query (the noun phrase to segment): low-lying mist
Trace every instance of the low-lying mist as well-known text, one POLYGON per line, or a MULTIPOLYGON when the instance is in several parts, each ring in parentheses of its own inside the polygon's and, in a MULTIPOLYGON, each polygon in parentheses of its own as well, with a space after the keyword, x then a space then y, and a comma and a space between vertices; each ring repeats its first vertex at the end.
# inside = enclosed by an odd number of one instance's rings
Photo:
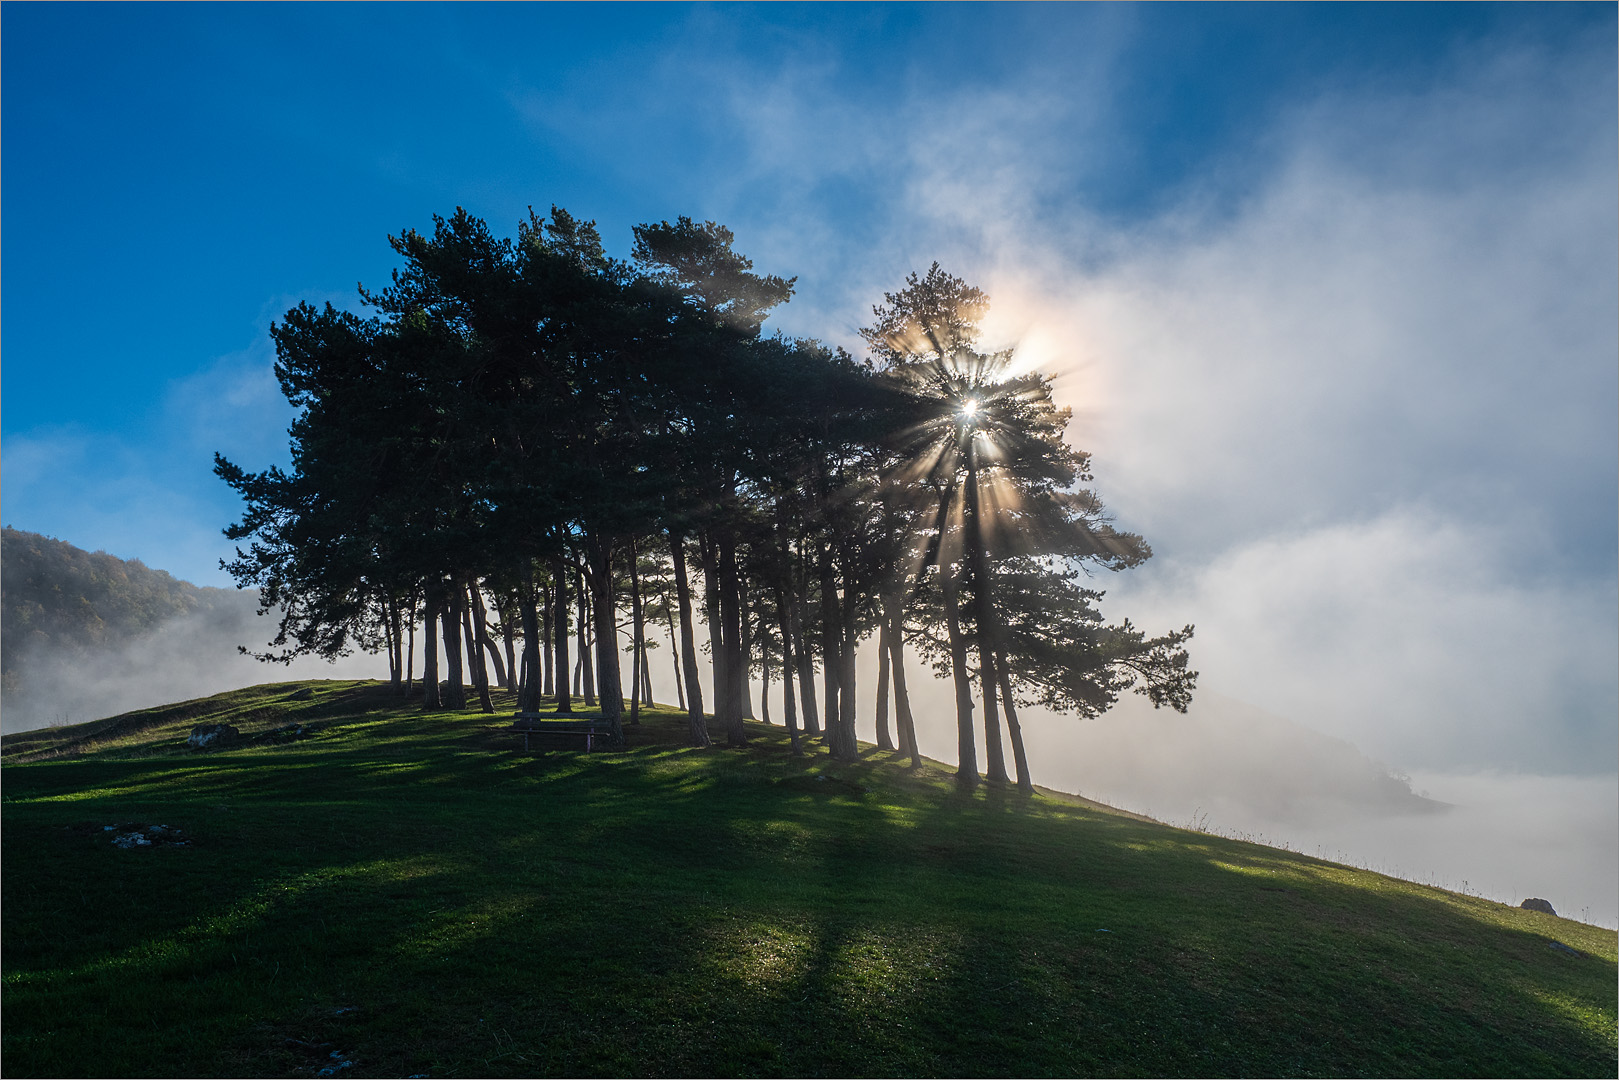
POLYGON ((0 729, 7 733, 58 724, 77 723, 266 682, 295 679, 386 678, 386 660, 379 656, 354 655, 332 663, 307 657, 286 665, 265 663, 239 653, 238 646, 262 650, 275 633, 275 618, 258 616, 256 591, 206 590, 211 605, 162 623, 150 633, 82 657, 25 641, 10 659, 22 675, 20 687, 5 694, 0 706, 0 729))
MULTIPOLYGON (((1085 720, 1037 709, 1020 710, 1035 784, 1084 796, 1176 825, 1259 842, 1513 904, 1533 895, 1549 900, 1560 914, 1604 926, 1619 927, 1619 776, 1423 771, 1407 774, 1367 756, 1350 743, 1228 697, 1201 690, 1187 715, 1155 709, 1132 693, 1100 718, 1085 720)), ((927 757, 954 762, 956 741, 951 686, 915 664, 909 670, 919 740, 927 757)), ((869 705, 876 679, 875 653, 866 649, 860 667, 862 738, 876 737, 869 705)), ((981 715, 975 714, 982 766, 981 715)))

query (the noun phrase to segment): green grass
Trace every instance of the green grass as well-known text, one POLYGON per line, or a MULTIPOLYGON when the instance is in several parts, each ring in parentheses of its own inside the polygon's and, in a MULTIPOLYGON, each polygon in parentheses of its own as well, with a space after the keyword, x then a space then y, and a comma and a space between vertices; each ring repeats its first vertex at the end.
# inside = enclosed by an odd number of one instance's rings
POLYGON ((4 1069, 6 1076, 313 1075, 323 1065, 352 1060, 342 1076, 661 1075, 1615 1075, 1615 933, 1247 843, 1179 830, 1056 793, 956 795, 941 767, 911 772, 875 751, 853 766, 788 755, 782 730, 757 727, 749 750, 683 748, 683 717, 659 710, 632 732, 626 752, 523 751, 501 716, 420 714, 372 683, 311 683, 256 688, 81 726, 4 739, 4 1069), (207 753, 182 748, 192 724, 219 719, 252 732, 296 720, 324 726, 306 742, 207 753), (120 851, 101 827, 116 822, 160 823, 185 829, 194 845, 120 851), (302 684, 316 688, 311 700, 286 700, 302 684))

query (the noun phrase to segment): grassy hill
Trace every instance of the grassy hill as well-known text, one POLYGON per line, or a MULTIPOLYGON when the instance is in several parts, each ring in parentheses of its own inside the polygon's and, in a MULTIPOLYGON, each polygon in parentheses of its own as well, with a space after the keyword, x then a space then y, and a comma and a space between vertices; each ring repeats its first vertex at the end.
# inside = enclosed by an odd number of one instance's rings
POLYGON ((909 772, 874 750, 852 767, 787 754, 782 730, 759 727, 748 750, 687 750, 677 714, 653 712, 621 753, 523 749, 498 716, 417 713, 374 683, 309 683, 259 687, 79 726, 4 738, 4 1068, 6 1075, 490 1076, 547 1074, 1398 1075, 1614 1075, 1617 941, 1613 932, 1237 841, 1179 830, 1057 793, 956 795, 942 767, 909 772), (218 719, 254 734, 296 721, 316 729, 308 739, 203 753, 182 747, 192 724, 218 719), (112 838, 160 823, 177 842, 121 849, 112 838))

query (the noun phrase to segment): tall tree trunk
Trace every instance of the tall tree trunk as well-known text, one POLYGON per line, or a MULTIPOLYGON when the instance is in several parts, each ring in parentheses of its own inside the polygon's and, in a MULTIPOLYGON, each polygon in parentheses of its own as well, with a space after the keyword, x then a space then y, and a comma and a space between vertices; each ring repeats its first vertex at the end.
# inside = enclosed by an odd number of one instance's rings
POLYGON ((409 601, 410 608, 407 633, 406 658, 406 680, 405 693, 407 698, 414 692, 414 659, 415 651, 416 601, 413 593, 409 601))
POLYGON ((656 704, 653 698, 653 692, 650 674, 650 655, 648 642, 643 641, 641 666, 643 687, 643 700, 648 708, 655 708, 656 704))
POLYGON ((445 651, 447 692, 443 695, 445 707, 452 710, 462 710, 466 708, 466 702, 460 626, 460 610, 464 602, 460 597, 460 590, 452 585, 448 590, 449 601, 444 605, 441 621, 442 634, 445 651))
POLYGON ((1009 779, 1006 771, 998 702, 998 682, 993 650, 986 647, 980 638, 978 646, 978 656, 980 667, 980 683, 983 692, 984 706, 984 735, 986 743, 986 778, 989 783, 1005 785, 1009 779))
POLYGON ((517 688, 518 672, 518 654, 516 648, 516 628, 514 620, 506 611, 502 611, 501 628, 507 668, 504 684, 507 689, 515 692, 517 688))
POLYGON ((553 627, 555 660, 556 714, 565 716, 573 714, 568 682, 569 660, 569 642, 568 605, 565 567, 563 558, 560 553, 552 557, 551 570, 554 605, 553 627))
POLYGON ((424 620, 424 693, 423 700, 425 709, 437 710, 444 707, 438 661, 437 626, 440 617, 438 598, 433 592, 427 590, 424 594, 423 610, 424 620))
POLYGON ((739 568, 734 566, 734 552, 732 572, 737 578, 739 641, 737 679, 739 692, 740 714, 745 719, 755 719, 753 708, 751 688, 751 671, 753 660, 753 638, 745 577, 741 577, 739 568))
POLYGON ((486 679, 486 685, 491 692, 497 688, 509 688, 508 672, 497 642, 486 625, 482 647, 488 661, 488 666, 493 668, 492 678, 486 679))
POLYGON ((674 680, 677 691, 677 704, 680 710, 685 711, 687 707, 682 669, 682 660, 681 649, 676 634, 675 615, 674 608, 666 605, 666 612, 668 619, 668 631, 671 648, 671 656, 674 667, 674 680))
POLYGON ((632 687, 630 721, 631 725, 640 725, 639 714, 642 697, 644 667, 644 630, 642 596, 638 571, 638 557, 635 543, 632 537, 627 546, 632 590, 631 594, 632 608, 632 687))
POLYGON ((387 595, 380 595, 375 602, 380 613, 382 626, 386 642, 386 651, 391 683, 397 684, 399 669, 395 635, 392 624, 391 605, 387 595))
POLYGON ((844 577, 843 600, 841 605, 840 654, 842 661, 840 688, 839 728, 833 754, 842 760, 853 761, 858 758, 856 715, 858 697, 856 681, 857 644, 858 640, 856 591, 849 579, 847 549, 840 549, 840 562, 844 577))
POLYGON ((891 605, 885 600, 884 609, 889 628, 889 647, 891 655, 890 671, 893 678, 895 714, 899 737, 900 752, 909 756, 913 767, 921 766, 914 722, 907 691, 904 656, 902 600, 897 600, 891 605))
POLYGON ((384 607, 388 623, 391 684, 396 691, 402 690, 404 665, 402 621, 397 599, 391 596, 384 596, 384 607))
POLYGON ((813 657, 805 642, 804 629, 808 621, 808 600, 801 597, 789 598, 798 669, 803 721, 806 735, 813 736, 820 734, 819 712, 815 689, 813 657))
POLYGON ((938 545, 936 560, 944 604, 951 662, 951 671, 955 694, 958 732, 958 771, 956 775, 959 785, 969 789, 977 786, 978 778, 972 716, 974 706, 967 663, 966 649, 959 621, 959 593, 953 562, 948 549, 949 512, 952 491, 940 491, 937 519, 938 545))
POLYGON ((536 582, 537 589, 535 598, 540 608, 542 652, 541 662, 543 669, 540 673, 542 696, 552 696, 556 693, 553 678, 554 665, 552 624, 554 617, 554 605, 551 599, 552 587, 548 584, 540 585, 536 582))
POLYGON ((735 539, 729 530, 721 530, 719 537, 719 551, 721 630, 726 660, 727 693, 725 721, 728 746, 738 747, 747 745, 747 736, 743 721, 743 689, 746 683, 747 663, 741 649, 741 592, 735 550, 735 539))
POLYGON ((407 633, 405 617, 402 608, 402 602, 396 598, 393 603, 393 632, 398 656, 396 688, 402 696, 408 692, 406 688, 406 667, 407 663, 406 648, 407 633))
POLYGON ((728 726, 730 682, 726 668, 728 658, 724 649, 721 607, 721 590, 715 547, 711 536, 705 531, 698 536, 704 580, 704 602, 710 649, 714 704, 714 717, 717 723, 728 726))
POLYGON ((472 626, 470 611, 465 592, 456 598, 461 630, 461 639, 465 652, 465 672, 475 689, 478 684, 479 673, 484 668, 477 639, 472 626))
POLYGON ((840 680, 840 696, 839 723, 833 755, 844 761, 855 761, 858 757, 858 745, 856 723, 857 689, 856 682, 856 652, 852 632, 842 651, 842 676, 840 680))
POLYGON ((384 594, 379 601, 386 640, 387 661, 389 665, 390 683, 396 689, 402 681, 402 660, 398 634, 394 614, 394 605, 390 597, 384 594))
POLYGON ((997 654, 999 676, 1003 702, 1013 749, 1017 780, 1017 785, 1020 791, 1027 793, 1033 793, 1032 779, 1030 775, 1021 729, 1012 696, 1007 666, 1003 654, 997 654))
POLYGON ((710 745, 703 705, 699 668, 696 657, 694 626, 690 589, 684 553, 684 536, 672 530, 669 534, 680 626, 680 647, 678 651, 684 688, 683 708, 687 708, 693 745, 700 748, 710 745))
POLYGON ((993 784, 1005 784, 1008 780, 1005 764, 1000 719, 997 703, 997 684, 994 659, 998 636, 991 594, 991 582, 981 509, 976 439, 967 447, 968 472, 964 494, 965 512, 964 530, 972 585, 974 617, 977 631, 976 640, 984 705, 983 721, 985 741, 987 781, 993 784))
POLYGON ((542 634, 539 610, 541 599, 535 580, 533 559, 524 558, 519 599, 524 644, 523 653, 524 675, 519 693, 518 708, 519 712, 538 712, 541 688, 537 677, 539 669, 542 634))
POLYGON ((841 688, 840 676, 843 669, 841 645, 841 619, 836 587, 832 569, 830 547, 824 549, 820 561, 820 595, 824 701, 823 708, 825 739, 830 748, 836 744, 841 714, 839 697, 841 688))
POLYGON ((857 665, 858 655, 856 630, 851 626, 848 637, 848 642, 844 657, 846 673, 843 682, 846 691, 842 696, 842 708, 849 753, 852 761, 858 754, 857 719, 858 701, 857 684, 858 674, 857 665))
POLYGON ((957 779, 961 787, 972 788, 978 783, 976 752, 972 718, 974 705, 968 668, 967 652, 959 620, 959 599, 954 568, 946 556, 941 555, 939 566, 946 618, 956 703, 959 759, 957 779))
POLYGON ((879 663, 875 721, 878 748, 882 750, 893 750, 894 746, 889 731, 889 704, 890 658, 889 626, 885 619, 879 630, 879 663))
POLYGON ((463 621, 468 652, 474 662, 470 665, 475 689, 478 691, 480 710, 486 713, 494 713, 488 671, 484 658, 488 644, 485 614, 475 579, 470 579, 465 587, 466 603, 463 608, 463 621))
POLYGON ((799 737, 796 708, 793 689, 794 663, 792 621, 792 603, 788 600, 786 589, 779 585, 776 589, 777 611, 783 645, 782 661, 784 708, 784 719, 789 732, 792 753, 796 756, 802 753, 799 737))
POLYGON ((591 651, 592 638, 590 605, 592 599, 585 586, 583 569, 577 562, 574 567, 576 582, 576 595, 578 608, 580 689, 586 708, 597 706, 596 680, 591 651))
POLYGON ((595 627, 597 666, 597 686, 603 719, 609 722, 612 745, 617 749, 624 746, 624 735, 622 727, 623 699, 620 671, 612 572, 612 539, 592 534, 590 546, 590 566, 592 582, 592 609, 595 627))
POLYGON ((765 643, 761 648, 760 660, 762 673, 761 704, 761 721, 767 725, 771 725, 770 698, 772 659, 768 645, 768 639, 766 635, 765 643))

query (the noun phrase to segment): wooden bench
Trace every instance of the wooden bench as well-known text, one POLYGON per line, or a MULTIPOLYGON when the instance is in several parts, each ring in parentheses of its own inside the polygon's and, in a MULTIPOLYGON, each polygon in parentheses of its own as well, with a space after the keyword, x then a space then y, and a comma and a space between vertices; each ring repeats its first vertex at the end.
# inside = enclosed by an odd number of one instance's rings
POLYGON ((530 749, 531 736, 537 735, 582 736, 587 750, 592 750, 597 739, 610 736, 610 724, 602 720, 559 717, 551 713, 519 713, 514 714, 513 730, 523 735, 525 751, 530 749))

